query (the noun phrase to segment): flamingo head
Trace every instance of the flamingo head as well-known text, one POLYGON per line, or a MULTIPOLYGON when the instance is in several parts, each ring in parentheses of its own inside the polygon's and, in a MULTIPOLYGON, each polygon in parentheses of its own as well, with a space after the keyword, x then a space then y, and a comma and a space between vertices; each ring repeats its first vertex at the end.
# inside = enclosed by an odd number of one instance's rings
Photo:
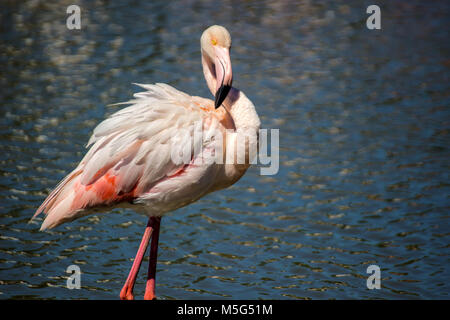
POLYGON ((201 46, 203 70, 208 86, 215 98, 215 108, 220 107, 230 91, 232 84, 232 70, 230 56, 231 38, 229 33, 223 26, 214 25, 204 31, 201 37, 201 46))

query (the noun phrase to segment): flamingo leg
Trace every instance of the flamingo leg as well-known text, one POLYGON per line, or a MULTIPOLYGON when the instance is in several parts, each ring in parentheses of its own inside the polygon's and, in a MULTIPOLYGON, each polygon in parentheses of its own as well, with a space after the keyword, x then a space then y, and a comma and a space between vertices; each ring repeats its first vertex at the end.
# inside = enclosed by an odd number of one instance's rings
POLYGON ((150 250, 150 256, 148 272, 146 287, 144 298, 146 300, 152 300, 156 299, 155 290, 156 268, 157 263, 158 243, 159 239, 160 225, 161 217, 152 217, 149 219, 153 219, 152 224, 153 229, 153 233, 150 250))
POLYGON ((127 279, 120 293, 120 300, 133 300, 134 298, 133 294, 133 290, 137 275, 139 271, 142 261, 144 255, 153 232, 153 228, 152 223, 153 222, 152 217, 149 219, 143 236, 137 253, 131 269, 127 279))

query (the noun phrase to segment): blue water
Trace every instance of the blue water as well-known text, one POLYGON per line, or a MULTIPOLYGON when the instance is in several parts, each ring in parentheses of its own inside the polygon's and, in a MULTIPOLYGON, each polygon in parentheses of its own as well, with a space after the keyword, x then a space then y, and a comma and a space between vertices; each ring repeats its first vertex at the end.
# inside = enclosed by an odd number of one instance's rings
MULTIPOLYGON (((280 171, 274 176, 262 176, 256 165, 236 184, 162 218, 156 292, 159 299, 420 299, 449 298, 449 211, 450 58, 449 23, 450 3, 442 1, 431 5, 414 1, 378 1, 382 15, 382 30, 368 30, 365 25, 369 2, 353 1, 244 1, 205 2, 131 1, 80 1, 82 30, 66 29, 66 8, 72 1, 8 1, 0 3, 0 299, 117 299, 132 262, 148 219, 132 211, 116 209, 109 213, 85 217, 47 232, 38 232, 41 221, 27 222, 57 182, 76 166, 86 151, 85 146, 95 125, 119 108, 106 105, 127 100, 139 89, 130 83, 164 82, 193 95, 210 97, 200 66, 199 38, 205 27, 214 24, 226 25, 232 36, 233 84, 245 92, 255 104, 264 128, 280 128, 280 171), (66 289, 66 268, 74 263, 81 268, 81 290, 66 289), (374 264, 381 268, 381 290, 368 290, 366 267, 374 264)), ((135 286, 135 297, 143 298, 148 255, 135 286)))

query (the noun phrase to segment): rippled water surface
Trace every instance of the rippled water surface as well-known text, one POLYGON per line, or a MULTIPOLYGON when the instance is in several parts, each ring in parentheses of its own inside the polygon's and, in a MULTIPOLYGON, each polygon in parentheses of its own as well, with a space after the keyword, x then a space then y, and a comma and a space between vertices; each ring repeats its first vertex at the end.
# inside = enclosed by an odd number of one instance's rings
MULTIPOLYGON (((160 299, 240 299, 449 298, 449 134, 450 130, 449 93, 450 44, 449 3, 443 1, 432 6, 414 1, 381 1, 382 30, 370 31, 365 26, 367 3, 359 1, 302 1, 224 1, 220 7, 214 1, 79 1, 82 12, 82 29, 71 31, 66 28, 66 9, 73 1, 2 1, 0 8, 0 298, 65 299, 116 299, 125 280, 146 224, 146 218, 132 211, 116 209, 111 213, 88 216, 45 233, 38 231, 42 218, 28 224, 29 219, 57 182, 78 164, 94 126, 118 108, 106 105, 127 100, 138 90, 132 83, 164 82, 191 94, 210 97, 200 68, 199 35, 208 25, 221 24, 228 28, 233 38, 232 54, 234 85, 244 91, 256 105, 264 128, 280 128, 280 170, 275 176, 262 176, 258 167, 251 168, 238 183, 162 218, 156 293, 160 299), (366 268, 373 263, 381 267, 381 290, 366 289, 366 268), (66 289, 67 267, 75 263, 82 269, 81 290, 66 289)), ((147 266, 145 261, 134 290, 138 299, 143 296, 147 266)))

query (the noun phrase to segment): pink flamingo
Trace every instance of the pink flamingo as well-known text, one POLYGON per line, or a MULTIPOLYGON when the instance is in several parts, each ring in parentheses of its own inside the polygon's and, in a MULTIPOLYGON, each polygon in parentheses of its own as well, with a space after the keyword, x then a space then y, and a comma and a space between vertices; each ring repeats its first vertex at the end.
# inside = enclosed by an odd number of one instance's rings
POLYGON ((59 183, 38 209, 33 218, 41 212, 47 214, 40 230, 49 229, 88 214, 119 206, 131 208, 150 217, 129 275, 120 294, 120 299, 133 299, 133 287, 148 244, 151 238, 150 258, 144 299, 155 299, 155 283, 158 243, 161 217, 165 213, 190 204, 208 193, 228 187, 240 179, 249 166, 249 150, 257 141, 250 139, 245 145, 245 163, 241 164, 205 161, 217 147, 222 148, 224 158, 236 158, 240 150, 234 147, 237 142, 236 136, 226 136, 218 147, 219 139, 210 139, 193 134, 193 128, 197 122, 202 124, 202 130, 223 133, 245 129, 256 136, 260 126, 260 121, 252 103, 243 93, 232 87, 232 70, 229 52, 231 44, 230 35, 224 27, 214 25, 205 30, 201 37, 201 50, 203 71, 208 86, 216 101, 185 94, 166 84, 141 85, 146 91, 135 94, 133 100, 126 102, 129 106, 115 113, 96 127, 88 144, 91 148, 76 168, 59 183), (194 152, 188 163, 177 163, 173 160, 170 142, 176 135, 180 146, 190 146, 194 152), (199 145, 203 147, 196 154, 194 149, 199 145))

